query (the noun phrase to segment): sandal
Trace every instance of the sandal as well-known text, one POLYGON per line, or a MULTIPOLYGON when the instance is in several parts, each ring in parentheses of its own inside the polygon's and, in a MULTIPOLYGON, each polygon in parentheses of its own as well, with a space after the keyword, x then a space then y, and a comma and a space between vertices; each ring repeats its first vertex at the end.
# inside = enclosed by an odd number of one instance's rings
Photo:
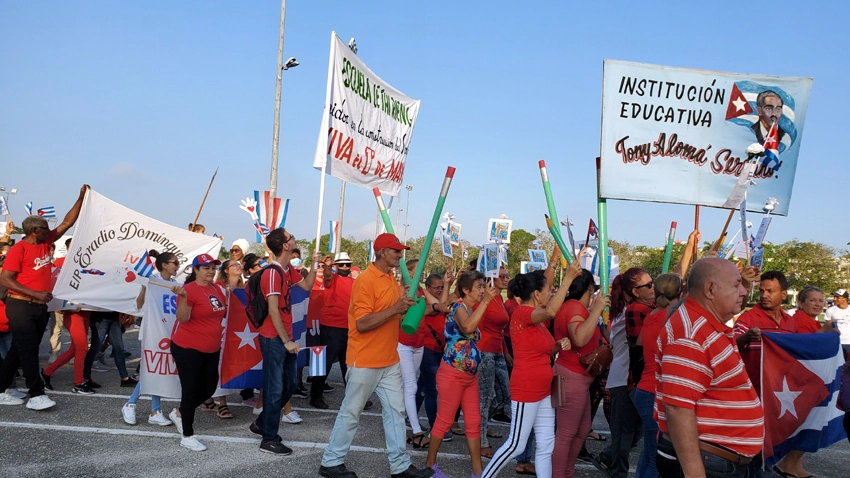
POLYGON ((430 441, 427 435, 423 432, 412 435, 413 436, 407 439, 407 443, 412 445, 414 449, 425 448, 429 448, 430 441))
POLYGON ((522 464, 518 464, 515 468, 515 473, 523 475, 536 475, 536 471, 535 467, 533 463, 524 463, 522 464))
POLYGON ((496 451, 492 449, 494 448, 488 446, 480 449, 480 454, 482 457, 491 458, 494 456, 495 452, 496 451))
POLYGON ((591 430, 591 431, 587 436, 586 438, 589 439, 596 441, 607 441, 607 437, 604 436, 593 430, 591 430))
POLYGON ((233 414, 229 411, 229 409, 227 405, 219 405, 218 408, 217 413, 217 417, 223 419, 230 419, 234 418, 233 414))
POLYGON ((211 398, 206 401, 202 403, 201 408, 202 411, 214 412, 218 412, 219 407, 212 398, 211 398))
POLYGON ((503 435, 499 433, 488 428, 486 435, 489 438, 501 438, 504 436, 503 435))
POLYGON ((456 422, 451 426, 450 431, 455 435, 464 436, 465 434, 465 430, 456 422))
POLYGON ((772 469, 773 473, 783 478, 797 478, 797 475, 795 475, 791 473, 785 472, 778 467, 778 466, 774 465, 772 469))

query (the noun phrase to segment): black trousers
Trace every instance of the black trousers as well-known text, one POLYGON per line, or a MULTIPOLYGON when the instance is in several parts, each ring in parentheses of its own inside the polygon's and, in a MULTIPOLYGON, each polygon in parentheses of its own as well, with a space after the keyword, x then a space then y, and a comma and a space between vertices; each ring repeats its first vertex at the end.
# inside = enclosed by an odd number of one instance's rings
POLYGON ((181 398, 180 411, 184 437, 194 436, 193 424, 196 408, 200 405, 215 392, 219 378, 218 371, 220 351, 208 353, 189 348, 184 348, 172 342, 171 347, 171 352, 178 370, 178 375, 180 379, 182 393, 181 398))
MULTIPOLYGON (((331 327, 322 325, 320 329, 320 334, 321 344, 326 346, 326 362, 327 368, 326 373, 329 374, 334 362, 338 362, 344 381, 347 370, 346 359, 348 336, 348 329, 344 328, 331 327)), ((327 377, 328 376, 312 377, 310 395, 311 399, 322 397, 324 387, 327 377)))
POLYGON ((46 329, 49 318, 46 305, 32 303, 8 297, 6 301, 6 312, 9 322, 10 331, 13 337, 12 346, 0 371, 0 390, 4 391, 13 383, 15 374, 18 368, 22 369, 30 397, 44 395, 44 384, 39 372, 39 347, 46 329))
POLYGON ((628 477, 630 451, 636 445, 643 435, 642 421, 628 390, 627 386, 609 388, 612 402, 611 421, 611 438, 610 445, 601 454, 601 460, 608 464, 613 478, 624 478, 628 477))

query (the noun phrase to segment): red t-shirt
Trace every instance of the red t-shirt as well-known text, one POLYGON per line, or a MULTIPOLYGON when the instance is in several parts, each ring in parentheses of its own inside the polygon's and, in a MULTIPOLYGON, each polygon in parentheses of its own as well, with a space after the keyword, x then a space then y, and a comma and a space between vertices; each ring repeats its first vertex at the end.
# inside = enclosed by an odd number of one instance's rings
POLYGON ((797 310, 793 316, 797 324, 797 329, 798 333, 816 333, 820 330, 821 326, 816 319, 810 316, 801 310, 797 310))
POLYGON ((51 230, 45 242, 40 244, 31 244, 23 240, 16 242, 8 252, 2 269, 18 273, 16 281, 25 287, 36 291, 43 292, 51 290, 52 261, 49 253, 50 246, 57 238, 56 230, 51 230))
POLYGON ((56 259, 53 261, 53 265, 55 268, 59 268, 63 267, 66 257, 63 256, 63 257, 56 259))
MULTIPOLYGON (((736 339, 747 332, 750 328, 757 327, 763 332, 798 333, 797 324, 794 317, 781 310, 781 321, 777 323, 759 303, 752 308, 741 314, 736 321, 734 327, 734 335, 736 339)), ((749 376, 757 393, 761 396, 760 388, 761 384, 760 376, 761 370, 761 341, 753 341, 741 348, 740 353, 749 376)))
POLYGON ((9 326, 9 322, 5 310, 5 303, 0 300, 0 333, 7 333, 10 331, 9 326))
POLYGON ((424 347, 430 350, 441 354, 444 352, 445 340, 445 314, 441 313, 431 316, 425 315, 420 326, 422 333, 424 347), (436 334, 440 341, 440 345, 438 345, 433 335, 436 334))
POLYGON ((643 345, 644 362, 644 369, 637 386, 640 389, 655 394, 656 390, 656 357, 658 350, 658 338, 667 320, 668 311, 662 308, 654 311, 645 318, 643 323, 641 340, 643 345))
POLYGON ((171 339, 176 344, 181 347, 207 353, 214 353, 221 349, 223 329, 223 320, 226 314, 226 304, 225 293, 219 285, 211 284, 203 287, 194 282, 183 285, 187 295, 187 303, 191 309, 189 321, 179 324, 171 339))
POLYGON ((535 308, 528 306, 519 306, 515 311, 510 320, 514 358, 514 366, 510 381, 510 393, 512 400, 519 402, 537 402, 550 395, 553 372, 550 361, 550 357, 555 345, 555 341, 544 323, 533 324, 531 317, 535 308))
MULTIPOLYGON (((501 295, 496 295, 489 303, 479 324, 479 328, 481 337, 476 345, 479 351, 499 354, 503 354, 503 343, 504 331, 509 322, 510 318, 503 302, 501 295)), ((476 311, 480 304, 480 302, 472 309, 476 311)))
MULTIPOLYGON (((260 288, 263 296, 267 298, 271 295, 278 295, 279 309, 282 322, 287 335, 292 340, 294 340, 292 330, 292 314, 290 288, 300 282, 303 278, 300 273, 290 266, 284 270, 277 261, 272 261, 272 265, 263 270, 260 282, 260 288), (272 270, 272 267, 277 267, 281 269, 283 280, 281 280, 281 275, 276 270, 272 270)), ((259 330, 260 335, 267 338, 273 338, 278 337, 273 321, 269 315, 263 322, 259 330)))
MULTIPOLYGON (((510 318, 513 314, 513 313, 519 305, 516 299, 509 299, 505 300, 504 304, 510 318)), ((504 337, 510 338, 511 334, 510 333, 510 325, 504 329, 504 334, 503 332, 504 337)))
MULTIPOLYGON (((398 343, 414 348, 419 348, 424 346, 425 334, 431 335, 424 323, 425 319, 423 316, 423 320, 420 323, 418 328, 414 334, 406 334, 401 327, 401 322, 399 325, 398 343)), ((424 293, 421 289, 417 291, 417 297, 424 297, 424 293)))
MULTIPOLYGON (((580 301, 572 299, 565 302, 559 310, 555 318, 554 327, 554 336, 556 341, 566 337, 569 338, 568 327, 571 322, 581 324, 589 315, 589 311, 580 301), (578 316, 582 319, 573 319, 578 316)), ((577 347, 571 342, 572 346, 570 350, 560 352, 556 362, 571 371, 581 374, 586 374, 585 369, 581 365, 577 354, 586 355, 591 353, 599 347, 599 337, 600 335, 598 327, 594 327, 593 335, 589 341, 582 347, 577 347)))
POLYGON ((348 313, 351 300, 351 295, 354 279, 350 277, 344 277, 334 274, 329 286, 325 290, 325 307, 320 320, 321 325, 346 329, 348 328, 348 313))

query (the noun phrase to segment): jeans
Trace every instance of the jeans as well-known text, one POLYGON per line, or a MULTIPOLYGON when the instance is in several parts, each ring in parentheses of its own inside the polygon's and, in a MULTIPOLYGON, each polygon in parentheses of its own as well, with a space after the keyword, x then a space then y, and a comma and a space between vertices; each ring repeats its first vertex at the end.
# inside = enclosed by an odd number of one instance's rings
POLYGON ((0 359, 5 360, 12 346, 12 334, 7 332, 5 333, 0 332, 0 359))
MULTIPOLYGON (((338 362, 342 376, 345 377, 347 371, 346 358, 348 335, 348 329, 328 326, 320 326, 320 338, 321 344, 326 346, 326 361, 327 369, 326 373, 329 375, 334 362, 338 362)), ((327 376, 313 376, 311 382, 310 396, 311 400, 314 399, 322 398, 327 376)))
POLYGON ((257 420, 257 424, 263 431, 263 442, 282 440, 278 434, 283 406, 290 400, 297 387, 297 354, 292 354, 287 351, 280 337, 268 338, 260 336, 260 345, 263 357, 263 410, 257 420))
POLYGON ((3 362, 3 366, 0 372, 0 390, 5 391, 14 383, 14 377, 18 367, 22 368, 24 376, 30 397, 44 395, 44 384, 39 372, 39 347, 48 323, 49 316, 46 305, 32 303, 9 297, 6 301, 6 312, 12 337, 12 347, 3 362))
POLYGON ((359 425, 360 415, 370 395, 375 391, 381 403, 383 425, 389 458, 391 474, 398 474, 407 470, 411 464, 406 448, 406 434, 404 420, 404 407, 403 390, 400 364, 382 368, 366 368, 352 367, 348 369, 345 396, 334 424, 329 443, 324 452, 321 465, 325 467, 331 467, 343 464, 359 425))
POLYGON ((537 402, 520 402, 512 401, 512 418, 509 435, 506 441, 496 452, 483 471, 481 478, 491 478, 497 476, 511 459, 521 454, 520 448, 521 444, 526 443, 533 427, 535 434, 535 440, 537 448, 535 458, 535 465, 537 476, 552 476, 552 456, 554 445, 555 411, 551 404, 551 397, 547 396, 537 402))
MULTIPOLYGON (((700 451, 707 478, 747 478, 753 476, 748 473, 747 465, 736 464, 727 460, 705 452, 700 451)), ((656 463, 658 472, 665 478, 684 478, 684 474, 679 463, 672 442, 660 436, 657 445, 656 463)))
MULTIPOLYGON (((129 398, 128 403, 134 405, 138 402, 140 395, 140 390, 141 382, 138 382, 135 387, 129 398)), ((153 413, 160 410, 161 406, 161 400, 160 396, 156 395, 151 395, 151 413, 153 413)))
POLYGON ((399 343, 396 348, 399 355, 403 386, 405 410, 414 434, 422 433, 421 425, 418 418, 417 395, 417 373, 420 369, 424 347, 420 347, 416 348, 399 343))
POLYGON ((183 436, 188 437, 195 435, 193 425, 196 408, 200 405, 215 392, 219 378, 218 371, 220 356, 220 352, 206 353, 193 349, 181 347, 172 341, 171 346, 171 353, 177 367, 181 385, 181 396, 180 411, 183 430, 183 436))
POLYGON ((480 352, 481 360, 478 367, 478 384, 480 392, 481 442, 481 448, 490 447, 486 432, 489 420, 493 416, 506 405, 510 405, 510 396, 507 388, 509 381, 507 367, 504 355, 499 353, 480 352))
POLYGON ((609 447, 602 451, 600 455, 600 460, 609 465, 612 477, 619 478, 624 478, 628 476, 629 462, 629 456, 631 449, 640 440, 642 432, 642 426, 640 417, 626 386, 609 388, 612 402, 611 423, 611 441, 609 447))
POLYGON ((424 402, 424 404, 429 423, 429 427, 432 429, 436 420, 437 408, 437 396, 436 377, 439 367, 442 362, 442 354, 424 347, 420 369, 420 375, 417 384, 417 411, 424 402))
POLYGON ((113 349, 112 355, 120 376, 122 380, 129 376, 126 366, 126 358, 124 355, 123 334, 121 329, 121 325, 117 319, 110 318, 100 320, 97 325, 98 332, 101 343, 105 340, 107 333, 113 349))
POLYGON ((635 406, 642 420, 644 433, 644 440, 643 449, 638 462, 636 473, 636 478, 658 478, 659 474, 656 468, 655 463, 658 427, 653 417, 655 394, 637 388, 634 392, 634 400, 635 406))
POLYGON ((593 377, 584 373, 578 373, 568 369, 559 363, 554 364, 554 370, 557 375, 564 377, 566 390, 564 405, 556 409, 557 421, 555 440, 555 446, 558 451, 553 457, 553 477, 574 477, 576 461, 587 436, 591 429, 589 388, 593 381, 593 377))

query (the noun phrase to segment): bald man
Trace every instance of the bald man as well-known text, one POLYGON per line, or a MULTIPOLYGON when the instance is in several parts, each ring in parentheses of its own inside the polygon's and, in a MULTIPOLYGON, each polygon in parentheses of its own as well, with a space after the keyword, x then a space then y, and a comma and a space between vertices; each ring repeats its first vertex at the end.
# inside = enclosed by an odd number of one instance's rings
POLYGON ((747 465, 762 448, 764 437, 764 414, 758 397, 746 372, 731 329, 724 324, 742 310, 747 291, 742 284, 742 277, 735 265, 725 259, 706 258, 696 262, 688 279, 688 291, 685 299, 672 314, 658 340, 656 417, 661 433, 656 461, 660 475, 667 477, 747 477, 747 465), (712 470, 725 470, 722 474, 712 470))

